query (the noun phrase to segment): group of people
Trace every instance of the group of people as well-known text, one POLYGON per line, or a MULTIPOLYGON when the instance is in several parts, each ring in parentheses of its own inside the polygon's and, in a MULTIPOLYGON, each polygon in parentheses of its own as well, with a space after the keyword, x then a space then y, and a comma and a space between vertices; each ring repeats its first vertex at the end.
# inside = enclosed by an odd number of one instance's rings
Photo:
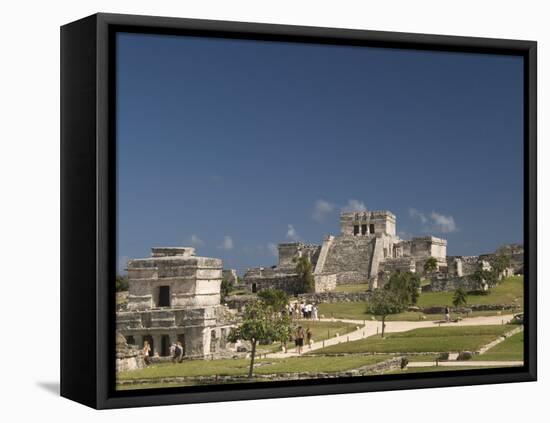
POLYGON ((309 327, 304 330, 303 326, 298 326, 294 333, 294 338, 295 346, 299 355, 302 353, 304 345, 304 340, 306 344, 311 350, 312 337, 312 333, 309 327))
MULTIPOLYGON (((179 362, 183 361, 184 351, 182 343, 179 341, 170 346, 170 355, 173 363, 179 362)), ((144 358, 145 364, 148 365, 151 363, 151 357, 153 357, 153 351, 149 343, 149 341, 145 340, 142 350, 144 358)))
POLYGON ((295 319, 309 319, 318 320, 318 309, 316 305, 302 301, 299 304, 297 301, 288 305, 287 304, 287 309, 290 315, 295 319))

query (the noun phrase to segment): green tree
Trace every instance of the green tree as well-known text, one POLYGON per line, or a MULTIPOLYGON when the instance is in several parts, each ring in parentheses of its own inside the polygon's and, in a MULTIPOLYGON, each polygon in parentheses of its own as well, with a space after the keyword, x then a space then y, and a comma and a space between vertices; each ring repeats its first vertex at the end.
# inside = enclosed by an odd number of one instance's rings
POLYGON ((265 289, 258 293, 258 297, 267 305, 272 307, 274 311, 282 311, 289 302, 289 297, 284 291, 276 289, 265 289))
POLYGON ((400 313, 404 309, 405 305, 399 299, 392 291, 385 289, 380 289, 373 291, 368 301, 367 312, 381 318, 382 324, 382 330, 381 337, 384 338, 385 328, 385 320, 388 315, 400 313))
POLYGON ((495 278, 497 281, 500 280, 502 274, 509 266, 510 268, 510 260, 509 256, 498 254, 490 261, 491 266, 495 275, 495 278))
POLYGON ((314 292, 315 288, 315 284, 312 265, 309 257, 305 256, 301 256, 296 260, 296 272, 301 283, 301 292, 314 292))
POLYGON ((464 306, 467 304, 467 291, 460 287, 455 290, 455 291, 453 295, 452 303, 455 307, 464 306))
POLYGON ((424 270, 426 273, 430 273, 438 269, 438 263, 437 261, 434 257, 429 257, 424 264, 424 270))
POLYGON ((220 293, 221 301, 223 302, 228 295, 229 297, 229 295, 233 288, 233 283, 226 278, 223 278, 221 284, 220 289, 220 293))
POLYGON ((235 342, 240 339, 251 342, 250 363, 248 377, 252 378, 257 344, 261 341, 277 341, 286 342, 290 336, 290 318, 284 314, 274 311, 273 307, 268 305, 263 300, 259 300, 248 304, 243 313, 241 322, 237 327, 232 329, 228 337, 229 342, 235 342))
POLYGON ((421 283, 420 277, 416 273, 395 271, 390 277, 389 281, 385 284, 384 289, 391 291, 396 298, 405 306, 413 304, 416 304, 418 299, 421 283))
POLYGON ((115 286, 116 292, 127 291, 129 288, 129 280, 127 275, 117 275, 116 277, 116 281, 115 286))
POLYGON ((476 284, 478 291, 486 291, 485 286, 492 287, 496 284, 497 280, 495 271, 483 270, 477 270, 470 275, 471 280, 476 284))

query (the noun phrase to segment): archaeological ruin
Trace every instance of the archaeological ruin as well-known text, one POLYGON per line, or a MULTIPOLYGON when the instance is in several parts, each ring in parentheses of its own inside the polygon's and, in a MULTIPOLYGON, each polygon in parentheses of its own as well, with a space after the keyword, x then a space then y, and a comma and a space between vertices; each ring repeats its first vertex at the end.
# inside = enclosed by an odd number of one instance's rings
POLYGON ((227 344, 226 338, 234 322, 234 315, 224 306, 220 304, 220 287, 222 279, 222 259, 195 256, 194 248, 182 247, 180 248, 153 248, 151 257, 131 260, 127 264, 129 285, 128 302, 125 308, 117 312, 117 331, 124 336, 128 344, 142 347, 147 340, 155 356, 163 357, 170 354, 170 346, 178 342, 182 343, 185 357, 204 357, 223 353, 227 344))
MULTIPOLYGON (((250 291, 254 293, 268 288, 281 289, 290 294, 298 293, 300 282, 296 269, 296 262, 299 257, 307 256, 312 264, 316 292, 327 292, 333 290, 337 285, 365 283, 367 289, 374 289, 383 285, 394 271, 408 271, 424 275, 424 265, 431 256, 436 260, 436 268, 429 276, 435 280, 434 290, 450 290, 470 282, 467 277, 477 270, 490 268, 490 262, 494 254, 468 257, 460 256, 446 256, 447 240, 432 236, 415 237, 406 241, 396 235, 396 217, 391 211, 342 212, 340 216, 340 236, 328 235, 321 245, 304 244, 300 242, 278 244, 278 262, 277 266, 249 268, 242 279, 250 291)), ((523 264, 523 246, 508 247, 513 269, 508 270, 516 272, 523 264)))

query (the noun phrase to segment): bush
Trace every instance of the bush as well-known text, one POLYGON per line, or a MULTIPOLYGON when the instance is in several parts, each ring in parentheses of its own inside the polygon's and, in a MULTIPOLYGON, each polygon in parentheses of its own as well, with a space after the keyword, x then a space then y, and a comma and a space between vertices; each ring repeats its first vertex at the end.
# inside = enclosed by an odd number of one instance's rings
POLYGON ((472 359, 473 355, 473 353, 468 351, 463 351, 461 352, 460 352, 457 358, 457 361, 464 361, 472 359))
POLYGON ((127 291, 129 286, 128 277, 128 276, 117 275, 116 278, 116 284, 115 286, 116 292, 127 291))
POLYGON ((437 359, 440 361, 444 361, 448 360, 449 356, 449 353, 447 352, 443 352, 441 353, 440 353, 437 359))
POLYGON ((402 356, 400 365, 401 369, 402 369, 406 368, 409 363, 409 359, 407 357, 403 357, 402 356))

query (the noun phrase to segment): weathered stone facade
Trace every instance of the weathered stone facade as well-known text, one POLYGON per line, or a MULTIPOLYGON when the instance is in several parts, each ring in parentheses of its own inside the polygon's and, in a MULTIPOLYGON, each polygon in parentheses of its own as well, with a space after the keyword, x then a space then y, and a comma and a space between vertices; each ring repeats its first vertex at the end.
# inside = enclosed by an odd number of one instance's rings
POLYGON ((232 325, 233 316, 226 307, 220 305, 220 288, 222 277, 222 261, 219 259, 195 256, 194 248, 153 248, 151 258, 129 260, 128 265, 129 290, 127 310, 117 312, 117 329, 126 339, 128 343, 142 347, 147 340, 155 355, 168 356, 170 345, 179 341, 183 344, 185 357, 200 357, 216 353, 225 348, 227 343, 226 338, 232 325))

